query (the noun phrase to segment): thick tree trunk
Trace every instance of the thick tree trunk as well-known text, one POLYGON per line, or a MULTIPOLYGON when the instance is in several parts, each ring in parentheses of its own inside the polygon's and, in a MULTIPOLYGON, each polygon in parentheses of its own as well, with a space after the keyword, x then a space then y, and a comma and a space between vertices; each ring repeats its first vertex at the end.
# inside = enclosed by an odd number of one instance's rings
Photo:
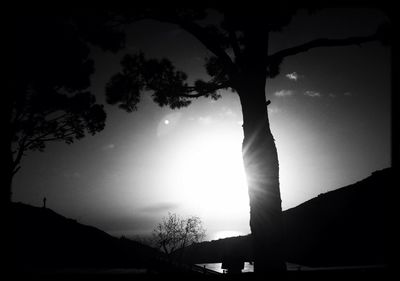
POLYGON ((250 224, 254 245, 255 264, 253 269, 257 273, 281 272, 286 270, 285 260, 283 254, 283 243, 282 236, 283 232, 281 200, 279 184, 279 166, 276 146, 270 129, 265 94, 264 82, 259 85, 249 85, 242 89, 239 93, 242 108, 244 137, 242 150, 244 163, 247 179, 250 204, 250 224))

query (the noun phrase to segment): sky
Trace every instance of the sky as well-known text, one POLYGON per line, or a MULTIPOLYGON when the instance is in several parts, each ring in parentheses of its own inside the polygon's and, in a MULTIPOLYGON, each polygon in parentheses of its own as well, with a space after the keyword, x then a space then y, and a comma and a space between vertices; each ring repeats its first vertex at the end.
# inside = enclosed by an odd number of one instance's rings
MULTIPOLYGON (((176 110, 158 107, 148 96, 144 94, 137 111, 129 114, 113 106, 105 105, 107 120, 105 129, 94 136, 88 136, 74 144, 50 143, 44 152, 29 152, 23 160, 21 169, 15 177, 13 185, 13 200, 41 207, 43 197, 47 197, 47 206, 59 213, 83 223, 98 227, 112 235, 134 237, 148 235, 159 221, 171 211, 182 216, 196 215, 200 217, 207 231, 206 240, 250 234, 248 196, 241 156, 242 134, 242 118, 239 100, 235 93, 221 90, 222 98, 216 101, 204 98, 196 100, 187 108, 176 110)), ((287 58, 282 64, 280 76, 267 81, 266 94, 271 103, 269 110, 271 129, 276 141, 280 166, 280 179, 283 210, 294 207, 320 194, 351 184, 368 176, 374 171, 390 167, 391 113, 390 49, 376 42, 358 46, 319 48, 287 58)), ((210 54, 196 39, 173 25, 143 21, 128 26, 126 48, 117 54, 105 53, 93 46, 91 55, 95 61, 96 72, 92 77, 91 90, 100 102, 105 104, 104 87, 110 77, 120 69, 119 62, 123 55, 141 50, 149 57, 169 57, 178 68, 188 73, 190 80, 206 77, 202 59, 210 54)), ((321 37, 336 38, 371 34, 385 18, 381 12, 368 9, 324 9, 310 16, 302 9, 281 33, 271 34, 271 53, 321 37)))

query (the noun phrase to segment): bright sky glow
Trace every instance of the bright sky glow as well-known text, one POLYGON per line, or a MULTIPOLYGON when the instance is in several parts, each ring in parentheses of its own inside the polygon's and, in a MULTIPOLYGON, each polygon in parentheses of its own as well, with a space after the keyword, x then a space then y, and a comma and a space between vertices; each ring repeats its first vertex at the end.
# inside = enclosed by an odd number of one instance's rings
POLYGON ((177 154, 177 157, 171 161, 171 171, 167 172, 171 174, 171 181, 178 191, 177 199, 192 207, 205 216, 216 216, 221 217, 244 214, 248 213, 248 196, 245 175, 242 163, 240 141, 239 143, 233 134, 227 130, 220 134, 214 134, 185 141, 187 145, 183 146, 177 154))
MULTIPOLYGON (((183 124, 176 124, 176 130, 163 131, 161 135, 159 130, 156 134, 173 139, 170 145, 167 141, 164 150, 166 162, 160 166, 160 180, 167 191, 163 199, 176 202, 184 214, 200 216, 206 226, 209 239, 217 239, 227 237, 225 231, 234 231, 237 235, 250 233, 248 224, 249 218, 249 201, 245 174, 242 160, 241 145, 243 137, 241 129, 234 116, 230 118, 222 117, 217 114, 212 116, 200 117, 195 120, 195 128, 185 128, 183 124), (219 227, 214 226, 219 222, 219 227)), ((174 113, 169 115, 174 118, 174 113)))

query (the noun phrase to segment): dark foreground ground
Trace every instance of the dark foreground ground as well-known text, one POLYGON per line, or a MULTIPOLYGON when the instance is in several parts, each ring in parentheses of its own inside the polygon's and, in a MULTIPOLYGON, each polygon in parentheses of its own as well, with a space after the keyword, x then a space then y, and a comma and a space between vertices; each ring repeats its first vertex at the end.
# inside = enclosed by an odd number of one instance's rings
POLYGON ((53 280, 67 281, 72 280, 100 280, 113 280, 117 281, 128 280, 391 280, 396 279, 389 269, 379 268, 374 269, 333 270, 313 271, 291 271, 279 274, 259 275, 252 273, 246 273, 238 275, 221 274, 219 275, 185 274, 176 274, 172 273, 160 274, 155 274, 143 272, 135 272, 123 273, 116 271, 102 272, 87 271, 89 272, 54 272, 32 273, 17 273, 7 276, 7 278, 1 280, 33 280, 37 281, 42 280, 44 281, 53 280))

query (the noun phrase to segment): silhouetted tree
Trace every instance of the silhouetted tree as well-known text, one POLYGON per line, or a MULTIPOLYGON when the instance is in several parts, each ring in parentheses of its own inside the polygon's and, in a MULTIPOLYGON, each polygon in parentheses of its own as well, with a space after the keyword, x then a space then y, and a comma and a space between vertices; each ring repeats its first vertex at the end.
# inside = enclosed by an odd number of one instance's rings
POLYGON ((62 141, 69 144, 76 140, 83 138, 87 133, 92 135, 104 129, 106 116, 102 105, 96 103, 95 97, 87 90, 90 85, 90 76, 94 71, 94 65, 93 60, 89 58, 89 43, 100 46, 105 50, 116 51, 123 46, 124 35, 113 27, 112 21, 114 17, 105 11, 95 10, 72 10, 64 9, 48 11, 35 9, 26 11, 18 10, 11 19, 14 39, 12 62, 13 77, 5 105, 6 122, 4 154, 6 159, 5 176, 1 190, 2 203, 11 201, 11 189, 13 176, 20 170, 21 159, 28 150, 35 150, 44 151, 47 142, 62 141))
POLYGON ((168 59, 147 59, 143 53, 126 55, 121 62, 123 70, 112 77, 106 88, 107 101, 129 112, 136 110, 143 92, 150 91, 154 102, 161 106, 168 106, 173 109, 188 106, 192 100, 201 97, 220 98, 219 89, 229 89, 239 96, 242 111, 244 139, 242 148, 244 165, 247 176, 250 201, 250 225, 254 241, 255 265, 255 272, 280 271, 286 269, 282 248, 282 214, 279 181, 279 168, 277 152, 273 136, 270 129, 267 107, 271 101, 266 99, 266 80, 278 76, 280 63, 286 58, 318 47, 343 46, 364 43, 384 38, 383 28, 369 36, 334 39, 321 38, 273 53, 269 51, 270 33, 279 31, 290 22, 298 7, 291 3, 286 6, 270 4, 263 9, 241 7, 237 9, 217 9, 221 24, 211 24, 207 17, 207 11, 203 9, 182 9, 177 8, 147 9, 125 14, 126 21, 131 22, 143 19, 150 19, 175 24, 198 39, 213 54, 205 60, 205 68, 211 78, 207 81, 197 79, 192 86, 187 81, 187 74, 176 69, 168 59))
POLYGON ((200 218, 195 216, 192 216, 185 219, 174 213, 169 213, 168 217, 164 217, 160 223, 156 227, 153 231, 154 242, 156 247, 161 249, 165 253, 168 255, 172 254, 174 251, 181 250, 190 245, 194 243, 200 242, 205 236, 205 231, 202 225, 202 222, 200 218))

